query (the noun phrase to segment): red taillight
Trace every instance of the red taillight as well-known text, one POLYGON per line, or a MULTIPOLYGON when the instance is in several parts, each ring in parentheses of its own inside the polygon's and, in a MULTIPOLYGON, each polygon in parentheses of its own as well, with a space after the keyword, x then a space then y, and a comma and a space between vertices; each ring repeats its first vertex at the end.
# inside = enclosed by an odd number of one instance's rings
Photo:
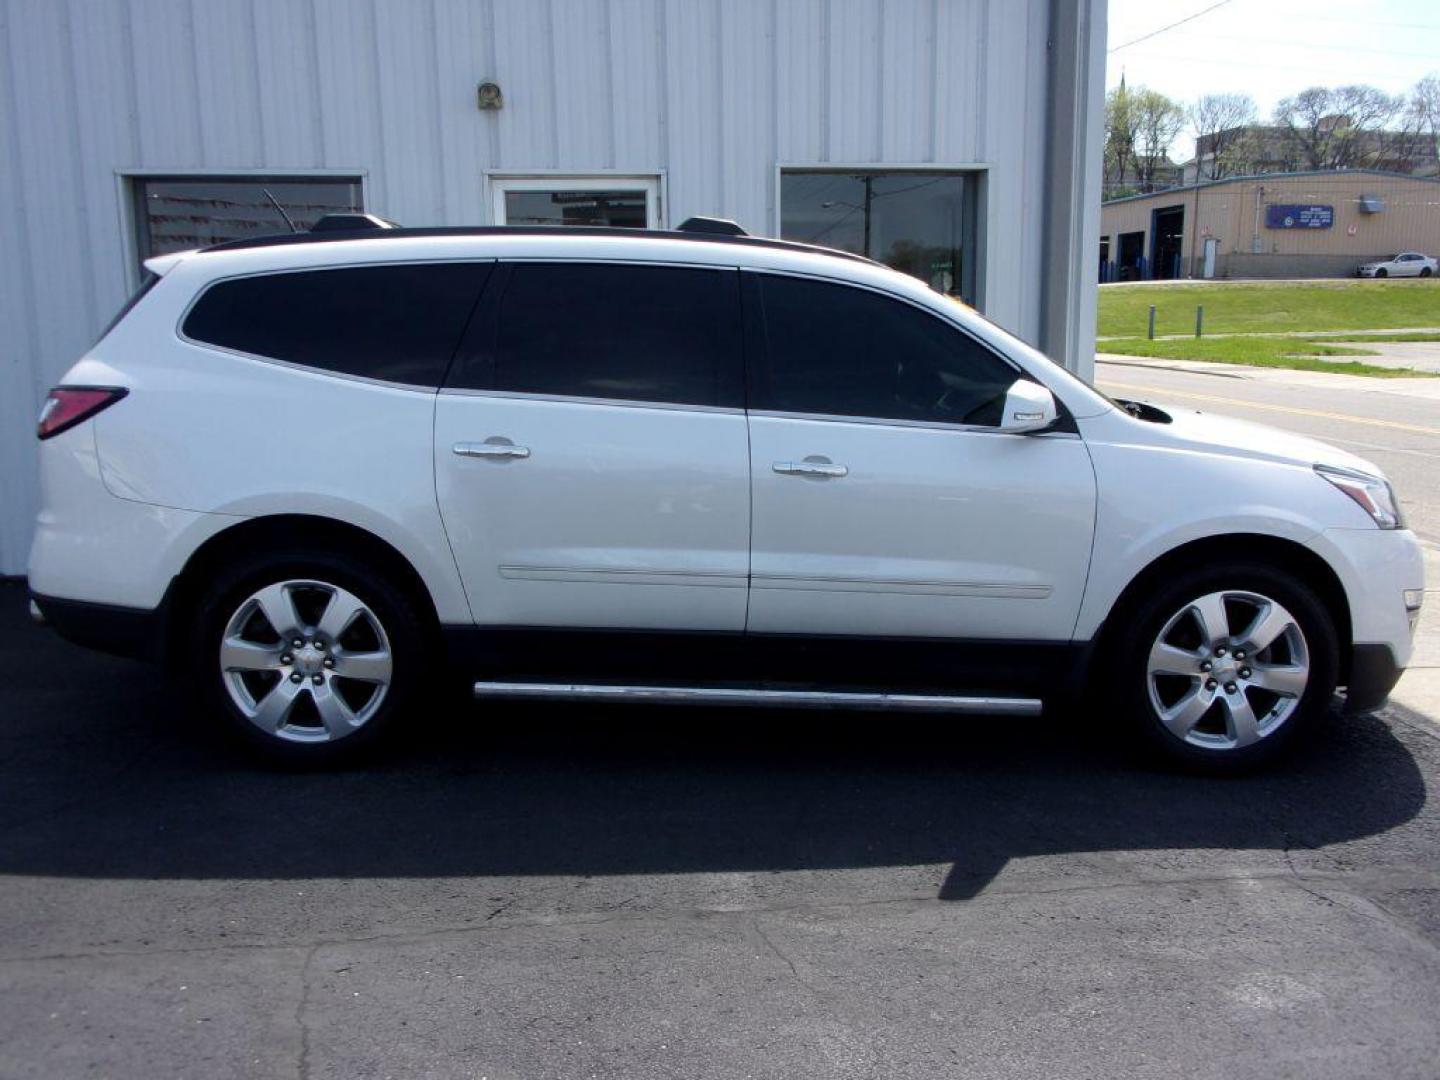
POLYGON ((66 386, 52 388, 40 413, 37 426, 37 437, 42 440, 52 437, 88 419, 128 394, 128 389, 111 387, 79 387, 66 386))

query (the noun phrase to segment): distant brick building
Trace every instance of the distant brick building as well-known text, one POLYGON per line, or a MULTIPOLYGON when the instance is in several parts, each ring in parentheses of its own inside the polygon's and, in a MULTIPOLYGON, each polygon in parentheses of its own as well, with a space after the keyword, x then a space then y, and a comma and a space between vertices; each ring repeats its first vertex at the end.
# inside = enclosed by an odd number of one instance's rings
POLYGON ((1361 169, 1285 173, 1232 178, 1107 201, 1101 206, 1100 281, 1196 278, 1340 277, 1354 274, 1359 263, 1407 250, 1440 255, 1440 178, 1403 175, 1379 170, 1361 169))

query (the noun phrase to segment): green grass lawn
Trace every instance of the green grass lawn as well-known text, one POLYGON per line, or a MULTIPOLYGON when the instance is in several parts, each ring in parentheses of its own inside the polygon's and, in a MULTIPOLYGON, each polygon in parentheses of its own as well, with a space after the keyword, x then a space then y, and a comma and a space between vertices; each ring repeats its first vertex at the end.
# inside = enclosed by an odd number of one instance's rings
POLYGON ((1440 327, 1440 278, 1403 280, 1330 280, 1301 283, 1207 283, 1104 287, 1099 290, 1098 334, 1102 337, 1145 338, 1149 305, 1157 306, 1157 334, 1193 333, 1197 304, 1205 307, 1204 329, 1208 333, 1306 332, 1328 330, 1440 327))
POLYGON ((1323 359, 1327 357, 1376 355, 1362 348, 1311 341, 1297 337, 1272 337, 1184 338, 1153 341, 1141 337, 1104 341, 1099 344, 1099 351, 1137 356, 1240 364, 1381 377, 1431 377, 1426 372, 1377 366, 1354 360, 1338 361, 1323 359))

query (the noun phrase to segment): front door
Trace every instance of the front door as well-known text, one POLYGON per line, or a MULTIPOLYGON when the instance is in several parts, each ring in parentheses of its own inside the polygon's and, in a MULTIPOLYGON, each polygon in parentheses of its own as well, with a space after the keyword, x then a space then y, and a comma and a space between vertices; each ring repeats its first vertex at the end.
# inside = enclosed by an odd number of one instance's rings
POLYGON ((742 402, 737 273, 733 270, 606 264, 520 262, 500 265, 435 410, 435 469, 441 512, 475 619, 481 625, 740 631, 745 617, 749 532, 747 431, 742 402))
POLYGON ((748 628, 763 633, 1069 641, 1082 597, 1093 532, 1095 481, 1085 444, 1074 434, 1012 435, 997 431, 1005 391, 1022 373, 959 328, 914 304, 867 289, 787 275, 745 272, 745 303, 754 360, 751 369, 752 582, 748 628))

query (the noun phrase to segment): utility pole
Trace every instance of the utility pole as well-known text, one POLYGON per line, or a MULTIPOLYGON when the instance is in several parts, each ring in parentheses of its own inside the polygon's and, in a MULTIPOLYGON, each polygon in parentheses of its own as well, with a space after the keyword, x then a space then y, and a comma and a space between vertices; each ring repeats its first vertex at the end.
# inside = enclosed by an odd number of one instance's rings
POLYGON ((871 209, 873 198, 873 176, 867 173, 863 178, 864 191, 863 210, 863 244, 862 253, 867 258, 871 258, 871 209))

